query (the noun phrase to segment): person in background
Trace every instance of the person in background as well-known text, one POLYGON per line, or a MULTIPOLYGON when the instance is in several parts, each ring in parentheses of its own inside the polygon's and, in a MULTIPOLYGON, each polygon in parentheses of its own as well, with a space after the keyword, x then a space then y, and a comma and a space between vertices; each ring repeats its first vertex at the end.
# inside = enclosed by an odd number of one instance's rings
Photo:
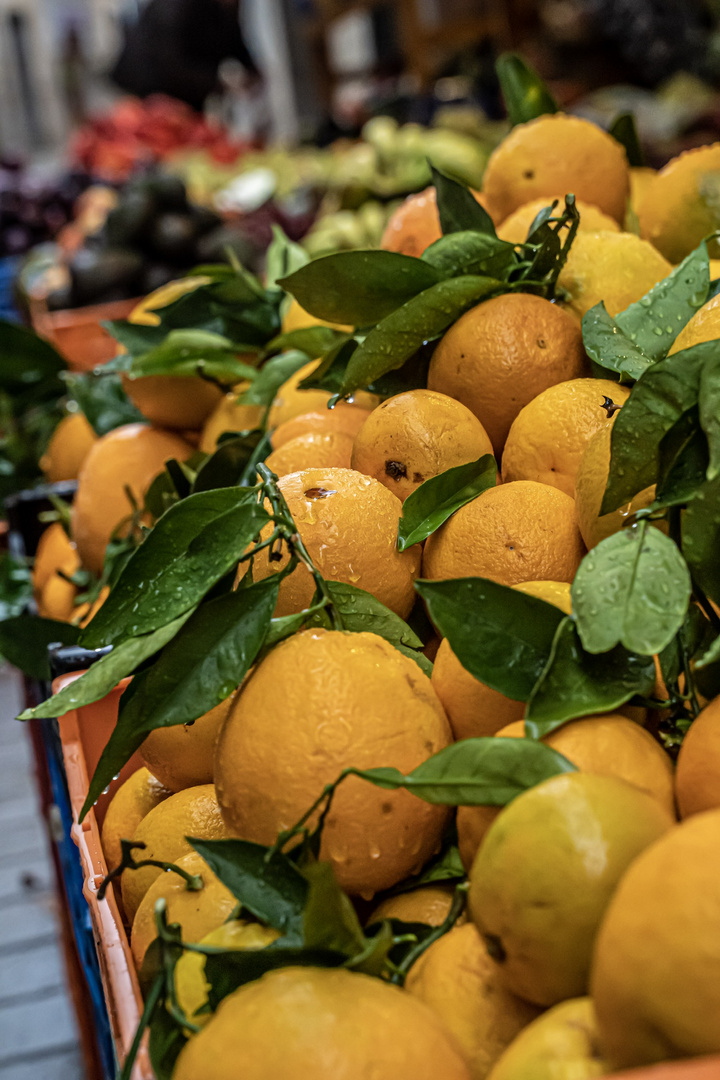
POLYGON ((243 38, 239 16, 239 0, 149 0, 135 22, 126 27, 124 44, 111 76, 121 89, 140 97, 163 93, 185 102, 200 112, 208 96, 220 88, 218 70, 223 60, 234 59, 242 64, 248 86, 258 85, 262 78, 243 38))

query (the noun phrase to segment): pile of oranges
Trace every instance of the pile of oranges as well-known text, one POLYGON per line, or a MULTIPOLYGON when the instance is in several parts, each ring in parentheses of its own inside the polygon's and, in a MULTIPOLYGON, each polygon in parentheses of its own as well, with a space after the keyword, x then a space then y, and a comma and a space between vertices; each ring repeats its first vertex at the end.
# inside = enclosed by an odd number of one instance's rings
MULTIPOLYGON (((544 740, 567 761, 567 771, 530 788, 506 806, 439 806, 349 777, 338 790, 325 819, 319 856, 368 926, 385 919, 441 926, 452 906, 453 888, 440 882, 418 886, 417 876, 454 835, 469 884, 468 913, 436 939, 410 969, 404 990, 357 971, 290 964, 236 990, 211 1015, 202 957, 188 952, 176 968, 177 1000, 198 1027, 176 1060, 173 1080, 360 1079, 529 1080, 530 1076, 585 1080, 621 1068, 720 1051, 720 698, 695 718, 675 763, 658 736, 657 712, 643 703, 565 723, 544 740)), ((570 588, 583 556, 655 497, 650 487, 613 513, 601 514, 615 418, 633 392, 619 382, 593 376, 579 321, 600 300, 612 316, 643 296, 719 225, 720 145, 689 151, 655 175, 630 169, 622 146, 590 122, 558 113, 516 126, 491 157, 479 199, 503 240, 520 244, 541 208, 574 192, 581 228, 559 277, 557 300, 516 291, 481 302, 456 321, 435 345, 426 385, 383 399, 365 390, 329 409, 330 392, 300 387, 320 362, 313 359, 282 385, 267 412, 198 379, 159 376, 126 381, 126 390, 151 423, 129 425, 96 440, 74 416, 48 449, 48 476, 78 475, 70 539, 58 523, 45 533, 36 559, 34 583, 41 614, 85 623, 96 611, 74 605, 81 588, 71 580, 81 567, 101 575, 108 540, 143 526, 143 496, 166 460, 213 452, 222 434, 268 424, 272 447, 267 458, 309 556, 325 579, 363 588, 402 620, 412 616, 416 581, 481 577, 530 594, 571 615, 570 588), (497 483, 460 508, 423 543, 398 550, 397 530, 404 503, 425 481, 490 453, 497 461, 497 483)), ((121 838, 145 843, 143 858, 178 864, 195 882, 152 866, 122 871, 122 904, 139 970, 157 930, 154 915, 159 899, 185 940, 230 949, 270 949, 279 934, 250 916, 187 840, 237 838, 270 847, 344 770, 393 766, 405 775, 454 742, 470 738, 523 739, 525 705, 482 683, 463 667, 446 640, 430 632, 424 645, 432 675, 377 634, 305 627, 268 651, 229 698, 191 725, 153 730, 140 749, 144 764, 116 793, 103 820, 103 843, 109 869, 119 865, 121 838)), ((388 224, 383 247, 417 257, 441 235, 434 188, 407 199, 388 224)), ((313 602, 314 580, 302 564, 281 582, 276 617, 300 614, 313 602)), ((720 306, 711 299, 688 324, 676 349, 720 337, 720 306)), ((256 583, 284 569, 289 559, 265 545, 252 564, 256 583)), ((293 300, 285 314, 285 328, 317 324, 293 300)), ((134 318, 141 322, 172 295, 145 302, 134 318)))

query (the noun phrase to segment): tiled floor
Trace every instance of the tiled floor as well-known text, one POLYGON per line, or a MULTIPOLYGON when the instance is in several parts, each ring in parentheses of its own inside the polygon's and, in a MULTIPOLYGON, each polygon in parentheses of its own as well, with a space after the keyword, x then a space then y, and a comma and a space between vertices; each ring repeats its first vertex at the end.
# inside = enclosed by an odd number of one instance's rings
POLYGON ((75 1019, 65 982, 48 841, 34 785, 32 750, 26 730, 13 719, 21 707, 21 681, 13 670, 0 665, 0 1080, 86 1080, 75 1019))

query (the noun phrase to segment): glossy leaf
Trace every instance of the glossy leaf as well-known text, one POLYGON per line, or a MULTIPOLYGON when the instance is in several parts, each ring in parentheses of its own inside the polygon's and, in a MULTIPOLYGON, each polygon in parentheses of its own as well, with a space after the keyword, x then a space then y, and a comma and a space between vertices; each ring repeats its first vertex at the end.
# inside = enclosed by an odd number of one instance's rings
POLYGON ((132 378, 154 375, 170 375, 182 377, 202 375, 230 383, 235 383, 245 379, 254 379, 257 371, 239 358, 240 347, 224 336, 203 330, 172 330, 160 345, 148 352, 134 357, 128 373, 132 378))
POLYGON ((158 629, 197 605, 208 590, 232 568, 268 519, 268 515, 257 503, 255 490, 237 487, 214 490, 191 495, 168 510, 129 559, 109 597, 83 633, 82 644, 91 648, 115 643, 129 636, 138 636, 158 629))
POLYGON ((497 464, 493 454, 486 454, 473 462, 454 467, 423 482, 404 501, 398 528, 398 550, 402 552, 411 546, 423 541, 440 527, 459 509, 476 498, 486 490, 495 485, 497 478, 497 464))
POLYGON ((445 581, 417 581, 416 589, 425 602, 431 619, 440 634, 445 637, 461 664, 478 679, 514 700, 524 701, 528 699, 549 658, 556 630, 564 615, 557 607, 534 597, 487 579, 479 578, 465 578, 445 581))
POLYGON ((701 371, 706 361, 718 352, 720 345, 715 342, 707 342, 674 354, 654 364, 643 376, 618 414, 612 429, 610 473, 601 508, 601 515, 615 510, 657 479, 659 450, 662 439, 684 413, 698 402, 701 371))
POLYGON ((661 651, 673 638, 683 624, 691 593, 690 575, 686 563, 674 542, 644 520, 634 527, 621 530, 595 546, 582 561, 572 584, 572 607, 583 648, 590 653, 605 653, 620 643, 631 652, 654 654, 661 651))
POLYGON ((167 330, 161 326, 135 323, 128 320, 114 320, 101 323, 103 328, 127 351, 108 363, 102 365, 102 372, 122 370, 126 370, 131 365, 133 356, 147 353, 161 344, 167 335, 167 330))
POLYGON ((116 375, 98 375, 88 372, 81 373, 67 372, 65 379, 69 394, 76 401, 97 435, 102 436, 122 425, 143 421, 144 417, 125 394, 120 377, 116 375))
POLYGON ((500 55, 496 62, 496 69, 511 126, 531 121, 542 115, 557 113, 558 106, 545 84, 536 72, 517 54, 507 52, 500 55))
POLYGON ((434 242, 426 249, 421 257, 435 267, 445 279, 467 274, 491 276, 500 280, 506 280, 509 273, 518 263, 513 245, 486 234, 469 231, 451 233, 434 242))
POLYGON ((414 660, 428 676, 432 670, 432 665, 422 653, 423 643, 403 620, 369 593, 348 583, 328 581, 327 586, 334 605, 340 615, 345 629, 351 632, 368 632, 376 634, 389 642, 405 655, 414 660))
POLYGON ((306 353, 297 350, 293 350, 272 358, 265 363, 250 386, 241 396, 239 400, 242 404, 270 406, 279 389, 288 379, 309 362, 310 358, 306 353))
POLYGON ((353 904, 337 883, 331 863, 318 862, 307 865, 302 872, 309 885, 303 916, 303 939, 306 948, 339 952, 350 959, 362 952, 366 944, 365 937, 353 904))
POLYGON ((703 486, 706 479, 709 461, 707 440, 700 426, 699 409, 695 406, 682 415, 660 442, 657 491, 653 507, 667 507, 687 504, 703 486))
POLYGON ((486 737, 461 740, 434 755, 406 776, 393 768, 379 768, 362 771, 358 775, 387 790, 403 789, 430 803, 438 805, 486 805, 503 806, 527 789, 557 774, 576 771, 576 767, 564 757, 546 745, 532 740, 486 737))
POLYGON ((438 215, 443 235, 470 231, 477 234, 483 234, 488 238, 497 238, 496 230, 489 214, 467 187, 456 180, 449 177, 431 165, 432 178, 436 191, 438 215))
POLYGON ((583 344, 588 355, 593 362, 605 370, 617 373, 623 382, 636 381, 653 363, 652 358, 648 356, 621 330, 615 319, 610 316, 605 307, 604 302, 600 302, 583 315, 582 324, 583 344))
POLYGON ((11 395, 20 394, 44 384, 50 383, 61 394, 62 384, 57 376, 66 369, 66 362, 50 343, 30 330, 17 324, 0 319, 0 354, 2 361, 0 368, 0 389, 11 395))
POLYGON ((441 281, 412 298, 376 325, 351 356, 346 369, 342 390, 343 394, 368 386, 388 372, 399 368, 425 343, 438 337, 461 315, 482 300, 503 290, 502 283, 492 278, 469 275, 462 277, 441 281))
POLYGON ((330 327, 319 325, 303 327, 280 334, 269 342, 267 348, 267 353, 281 353, 291 350, 298 350, 306 354, 308 359, 322 356, 337 344, 347 339, 347 335, 330 327))
POLYGON ((707 473, 707 480, 715 480, 720 474, 720 351, 717 356, 713 356, 704 366, 701 374, 699 396, 699 414, 700 424, 707 438, 710 454, 710 458, 707 473))
POLYGON ((273 239, 267 250, 265 276, 268 289, 276 288, 278 280, 287 276, 300 269, 310 261, 310 257, 302 246, 290 240, 284 232, 278 225, 274 224, 272 228, 273 239))
POLYGON ((265 459, 271 451, 270 434, 257 428, 223 440, 215 451, 199 469, 192 486, 193 493, 255 482, 255 477, 252 466, 265 459))
POLYGON ((48 646, 55 643, 73 645, 77 643, 80 635, 79 629, 71 624, 43 618, 29 614, 21 614, 0 622, 0 656, 31 678, 48 681, 52 678, 48 658, 48 646))
POLYGON ((164 1007, 158 1007, 154 1012, 149 1032, 148 1050, 155 1080, 172 1080, 172 1076, 177 1059, 188 1039, 183 1030, 164 1007))
POLYGON ((563 619, 557 630, 549 660, 529 699, 525 714, 525 731, 534 738, 541 738, 567 721, 584 716, 612 711, 628 701, 637 694, 645 696, 652 694, 655 683, 655 670, 653 657, 634 654, 619 646, 606 653, 595 655, 584 652, 573 618, 568 616, 563 619))
MULTIPOLYGON (((693 577, 709 597, 720 604, 720 559, 717 555, 720 551, 720 476, 707 482, 697 493, 683 514, 681 525, 682 549, 693 577)), ((0 643, 0 652, 4 651, 0 643)))
MULTIPOLYGON (((177 633, 190 616, 190 612, 185 614, 150 634, 126 639, 95 663, 90 666, 87 671, 52 697, 33 708, 25 710, 18 718, 24 720, 35 718, 58 718, 73 710, 99 700, 111 691, 119 681, 131 674, 142 663, 163 648, 177 633)), ((80 636, 77 629, 74 637, 80 636)))
POLYGON ((303 268, 280 280, 279 284, 294 296, 305 310, 327 322, 360 326, 374 325, 410 299, 438 282, 440 274, 426 262, 398 253, 376 250, 340 252, 315 259, 303 268))

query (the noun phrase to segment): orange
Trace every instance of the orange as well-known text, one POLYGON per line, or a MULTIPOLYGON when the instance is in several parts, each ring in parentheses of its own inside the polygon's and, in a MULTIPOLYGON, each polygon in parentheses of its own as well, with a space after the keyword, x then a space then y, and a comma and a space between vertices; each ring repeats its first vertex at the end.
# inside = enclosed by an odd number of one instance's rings
POLYGON ((657 175, 657 170, 649 167, 631 167, 630 172, 630 204, 634 211, 636 212, 657 175))
POLYGON ((91 621, 107 599, 110 593, 110 587, 105 584, 92 604, 88 601, 81 604, 75 608, 71 620, 76 625, 80 625, 83 629, 91 621))
POLYGON ((587 362, 580 329, 575 319, 558 305, 536 296, 518 293, 499 296, 482 303, 463 315, 447 332, 436 347, 430 363, 428 387, 456 399, 469 408, 480 421, 499 456, 513 421, 522 408, 549 386, 587 374, 587 362))
POLYGON ((47 482, 52 483, 76 479, 91 448, 97 440, 96 433, 83 413, 79 411, 67 414, 57 426, 39 463, 40 468, 44 474, 47 482))
POLYGON ((611 437, 613 420, 610 420, 589 440, 580 459, 575 480, 575 495, 578 523, 585 545, 590 549, 607 537, 619 531, 631 515, 654 500, 655 486, 648 487, 639 493, 628 503, 600 517, 600 511, 608 478, 611 458, 611 437))
POLYGON ((224 1000, 214 1018, 181 1050, 172 1080, 266 1080, 367 1080, 371 1077, 411 1080, 471 1080, 463 1059, 432 1010, 407 993, 376 978, 340 969, 291 967, 271 972, 239 989, 224 1000))
POLYGON ((714 810, 690 817, 642 853, 629 868, 612 899, 599 932, 593 962, 591 989, 597 1012, 599 1034, 611 1065, 621 1068, 720 1052, 720 882, 717 871, 720 864, 720 811, 714 810))
MULTIPOLYGON (((286 500, 299 532, 315 564, 326 579, 353 584, 370 593, 403 618, 409 614, 414 602, 414 581, 420 569, 421 552, 417 545, 400 554, 397 549, 397 528, 401 510, 400 500, 376 480, 349 469, 308 469, 280 478, 279 488, 286 500)), ((308 570, 301 565, 281 583, 277 615, 293 614, 309 606, 314 593, 314 582, 308 570)), ((287 553, 279 562, 270 562, 267 547, 254 558, 254 580, 260 580, 283 568, 288 560, 287 553)), ((273 526, 267 525, 261 534, 263 539, 271 534, 273 526)))
POLYGON ((602 300, 609 314, 614 316, 640 299, 671 272, 672 266, 651 244, 632 233, 622 232, 581 232, 576 237, 565 264, 558 278, 559 296, 576 316, 581 317, 602 300))
POLYGON ((676 794, 680 815, 684 817, 706 810, 720 808, 720 697, 715 697, 697 716, 687 732, 683 741, 677 763, 676 784, 676 794))
POLYGON ((493 446, 481 423, 468 408, 447 395, 430 390, 416 389, 389 398, 370 415, 356 436, 352 456, 352 468, 374 477, 396 494, 402 501, 426 480, 453 467, 471 462, 486 454, 493 454, 493 446))
POLYGON ((557 775, 523 792, 502 810, 486 834, 472 866, 468 899, 471 918, 484 938, 506 988, 527 1000, 544 1007, 587 993, 593 945, 601 920, 616 886, 632 861, 673 826, 674 819, 655 797, 618 778, 574 772, 557 775))
MULTIPOLYGON (((406 774, 452 741, 446 717, 428 679, 411 659, 374 634, 318 630, 304 631, 279 644, 257 667, 239 693, 217 744, 215 772, 218 799, 227 825, 236 835, 263 844, 273 844, 279 831, 291 827, 346 767, 394 766, 406 774)), ((370 897, 418 871, 439 847, 447 817, 447 809, 422 802, 405 791, 385 791, 351 776, 338 788, 323 832, 321 858, 331 862, 340 886, 351 894, 370 897)))
POLYGON ((687 150, 670 161, 653 179, 636 208, 641 235, 648 240, 672 263, 678 263, 694 249, 707 236, 720 227, 720 142, 687 150))
POLYGON ((240 432, 260 427, 265 410, 263 406, 242 404, 239 399, 243 392, 249 387, 250 383, 242 383, 237 386, 234 391, 224 395, 205 422, 200 439, 199 448, 203 453, 212 454, 217 447, 220 436, 226 432, 240 432))
MULTIPOLYGON (((138 861, 150 858, 174 863, 182 856, 193 851, 186 837, 191 836, 203 839, 218 839, 226 837, 228 833, 223 821, 212 783, 186 789, 170 796, 152 809, 142 819, 130 839, 147 844, 145 849, 136 851, 135 856, 138 861)), ((144 867, 137 870, 124 869, 121 879, 123 906, 131 923, 143 897, 152 884, 164 872, 154 867, 144 867)))
POLYGON ((591 998, 583 997, 565 1001, 548 1010, 526 1027, 513 1041, 499 1058, 487 1080, 584 1080, 593 1080, 607 1075, 609 1071, 607 1063, 602 1056, 597 1033, 597 1023, 591 998))
POLYGON ((350 435, 340 431, 321 431, 306 433, 284 443, 282 447, 272 452, 266 459, 266 465, 279 476, 311 468, 350 468, 353 446, 353 440, 350 435))
POLYGON ((455 892, 454 884, 435 883, 410 890, 390 897, 382 901, 373 911, 367 921, 368 926, 386 919, 393 919, 408 923, 424 923, 431 926, 440 926, 448 916, 455 892))
POLYGON ((324 408, 320 411, 309 412, 295 417, 278 426, 273 432, 271 438, 272 447, 275 451, 291 440, 305 434, 335 431, 347 434, 354 438, 370 414, 368 410, 355 406, 350 408, 336 407, 332 410, 324 408))
POLYGON ((239 906, 237 899, 220 881, 197 852, 192 851, 175 860, 179 868, 202 879, 203 887, 199 890, 190 890, 184 878, 173 872, 161 874, 147 890, 138 908, 132 923, 131 946, 136 968, 140 971, 147 948, 157 936, 155 917, 155 903, 162 898, 166 903, 166 912, 169 923, 178 923, 181 928, 183 941, 196 942, 223 924, 239 906))
POLYGON ((584 553, 584 547, 576 522, 574 501, 562 491, 535 481, 521 480, 491 488, 460 509, 425 542, 422 574, 433 581, 468 576, 486 577, 506 585, 532 580, 550 580, 571 582, 584 553))
POLYGON ((139 506, 143 503, 144 496, 154 477, 163 469, 165 461, 171 458, 184 460, 192 454, 192 447, 177 435, 138 423, 119 427, 97 441, 88 455, 80 476, 72 510, 72 531, 83 566, 99 575, 102 571, 106 546, 113 533, 133 512, 125 488, 130 488, 139 506))
MULTIPOLYGON (((436 191, 433 185, 424 190, 407 198, 393 213, 388 221, 380 243, 382 249, 416 257, 420 257, 427 247, 441 238, 442 232, 437 207, 436 191)), ((472 193, 481 205, 485 206, 485 199, 477 192, 472 193)))
POLYGON ((73 620, 78 610, 75 603, 80 589, 67 579, 71 577, 81 568, 78 553, 74 549, 48 578, 43 588, 38 601, 38 613, 43 617, 56 620, 69 622, 73 620))
POLYGON ((542 196, 554 198, 559 194, 573 193, 579 199, 591 204, 620 223, 623 219, 629 192, 629 168, 624 148, 608 134, 587 120, 559 113, 552 115, 544 115, 527 123, 516 125, 490 156, 483 180, 483 191, 490 214, 502 221, 518 208, 542 196))
POLYGON ((498 1057, 519 1032, 538 1016, 538 1009, 517 997, 506 989, 481 937, 472 922, 453 928, 430 946, 410 970, 405 985, 407 991, 424 1002, 434 1011, 455 1040, 468 1066, 472 1080, 484 1080, 498 1057))
POLYGON ((570 585, 565 582, 538 580, 531 580, 515 584, 513 588, 520 592, 536 597, 561 609, 567 615, 571 615, 571 596, 570 585))
MULTIPOLYGON (((720 296, 716 296, 703 305, 692 317, 676 338, 669 350, 669 355, 685 350, 699 344, 720 338, 720 296)), ((711 270, 711 279, 716 276, 711 270)))
POLYGON ((134 308, 129 318, 130 321, 138 325, 157 326, 161 325, 161 317, 155 312, 171 304, 182 296, 192 292, 201 286, 210 284, 212 279, 206 276, 197 275, 171 281, 148 295, 134 308))
POLYGON ((190 724, 183 724, 155 729, 146 738, 140 748, 140 753, 144 763, 167 788, 174 792, 197 785, 212 783, 213 777, 215 745, 219 731, 230 710, 235 695, 233 694, 190 724))
POLYGON ((108 804, 102 826, 101 837, 103 850, 108 870, 114 869, 121 861, 120 839, 131 839, 141 821, 152 809, 171 795, 170 790, 166 788, 144 767, 140 767, 119 787, 108 804))
MULTIPOLYGON (((268 427, 273 429, 296 417, 312 411, 321 411, 327 408, 327 404, 332 395, 329 391, 300 389, 299 384, 315 371, 321 361, 313 360, 301 368, 280 387, 271 406, 268 417, 268 427)), ((357 391, 349 402, 338 402, 334 409, 346 409, 358 407, 367 410, 373 409, 379 402, 377 397, 364 391, 357 391)))
POLYGON ((41 535, 36 551, 32 573, 33 586, 35 597, 39 599, 45 585, 56 570, 66 564, 74 562, 76 556, 75 547, 61 523, 57 521, 48 526, 41 535))
POLYGON ((502 477, 504 482, 519 480, 534 480, 557 488, 574 498, 576 475, 583 452, 591 437, 607 424, 608 413, 604 403, 607 399, 618 406, 624 404, 630 393, 628 388, 610 380, 587 378, 567 381, 548 388, 522 409, 513 423, 504 448, 502 460, 502 477))
POLYGON ((330 326, 340 330, 350 330, 351 327, 327 322, 307 312, 293 296, 282 319, 282 333, 286 334, 297 330, 317 326, 330 326))
MULTIPOLYGON (((528 236, 530 228, 539 212, 558 198, 559 202, 552 216, 559 216, 564 208, 564 194, 552 197, 543 196, 519 207, 504 220, 497 230, 498 236, 505 241, 515 244, 522 244, 528 236)), ((575 203, 580 214, 579 230, 594 231, 604 230, 619 231, 619 225, 614 219, 589 203, 579 200, 575 203)))

